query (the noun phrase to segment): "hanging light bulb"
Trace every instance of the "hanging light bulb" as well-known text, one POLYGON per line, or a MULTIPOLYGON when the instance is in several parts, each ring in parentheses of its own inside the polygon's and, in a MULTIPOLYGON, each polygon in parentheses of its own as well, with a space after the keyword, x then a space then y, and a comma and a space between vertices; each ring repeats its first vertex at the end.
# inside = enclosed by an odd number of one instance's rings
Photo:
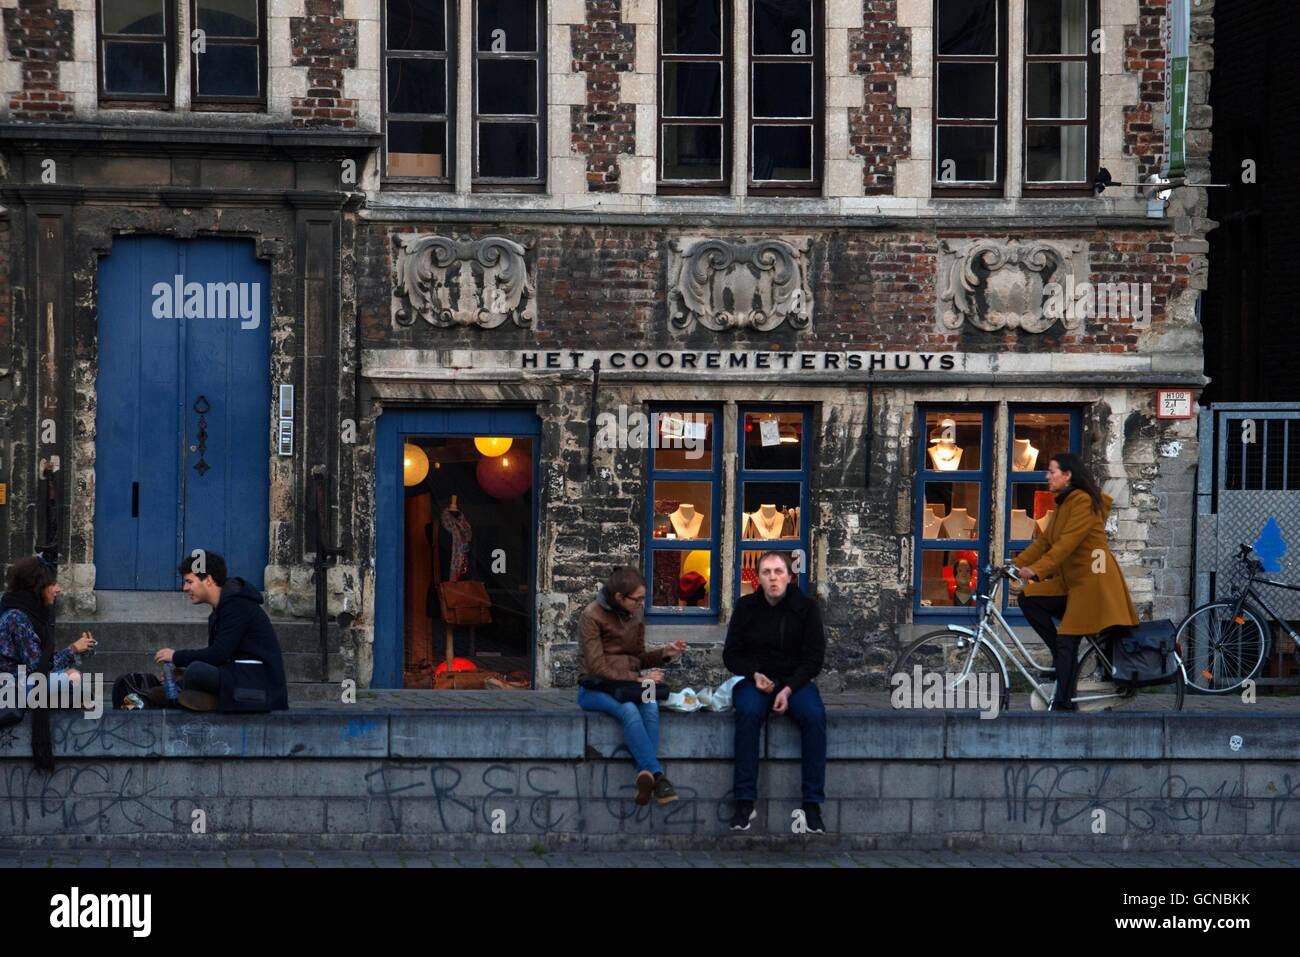
POLYGON ((408 442, 404 444, 403 457, 403 467, 404 485, 408 487, 417 485, 425 479, 429 470, 429 462, 428 457, 424 450, 419 446, 408 442))
POLYGON ((486 457, 495 457, 503 455, 511 448, 513 439, 508 437, 475 437, 474 443, 477 450, 486 457))

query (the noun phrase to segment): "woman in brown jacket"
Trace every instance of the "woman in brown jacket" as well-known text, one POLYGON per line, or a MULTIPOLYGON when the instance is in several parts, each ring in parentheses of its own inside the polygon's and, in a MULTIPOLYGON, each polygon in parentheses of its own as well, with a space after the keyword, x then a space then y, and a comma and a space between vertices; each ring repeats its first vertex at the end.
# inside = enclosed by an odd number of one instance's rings
POLYGON ((577 701, 583 710, 604 712, 622 721, 625 741, 636 763, 636 804, 647 804, 652 793, 659 804, 667 804, 679 798, 658 762, 659 717, 656 696, 641 694, 642 668, 651 668, 645 678, 660 684, 665 678, 658 666, 687 650, 682 639, 671 645, 652 649, 645 648, 645 627, 642 611, 646 590, 643 576, 636 567, 624 566, 615 570, 594 600, 580 613, 579 636, 582 664, 577 701), (617 682, 637 683, 623 687, 632 691, 632 701, 619 701, 612 692, 617 682))
POLYGON ((1108 547, 1104 525, 1113 500, 1101 490, 1078 456, 1067 453, 1052 456, 1047 472, 1048 489, 1055 494, 1056 506, 1046 530, 1030 547, 1015 557, 1022 578, 1028 581, 1018 606, 1052 653, 1057 679, 1052 710, 1072 711, 1080 637, 1113 628, 1139 624, 1122 572, 1108 547), (1061 618, 1058 632, 1054 619, 1061 618))

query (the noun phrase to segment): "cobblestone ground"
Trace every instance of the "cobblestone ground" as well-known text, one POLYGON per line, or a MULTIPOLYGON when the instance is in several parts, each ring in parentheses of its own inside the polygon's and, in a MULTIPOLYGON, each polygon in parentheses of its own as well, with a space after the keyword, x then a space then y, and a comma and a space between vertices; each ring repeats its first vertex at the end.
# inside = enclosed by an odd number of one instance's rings
POLYGON ((970 868, 974 867, 1099 868, 1247 868, 1300 866, 1300 852, 1219 853, 1135 853, 1113 854, 1057 852, 1009 853, 941 851, 850 851, 797 855, 786 852, 741 852, 697 851, 497 853, 333 852, 254 850, 196 854, 118 851, 76 852, 0 851, 0 868, 97 868, 184 867, 238 868, 243 867, 454 868, 477 867, 532 868, 646 867, 657 868, 805 867, 822 868, 970 868))

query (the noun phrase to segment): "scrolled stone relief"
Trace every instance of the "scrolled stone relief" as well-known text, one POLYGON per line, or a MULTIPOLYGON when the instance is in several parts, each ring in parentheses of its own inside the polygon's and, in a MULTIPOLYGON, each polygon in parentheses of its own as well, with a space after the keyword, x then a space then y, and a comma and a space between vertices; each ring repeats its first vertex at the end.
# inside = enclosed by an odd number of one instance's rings
POLYGON ((766 333, 788 322, 793 329, 808 329, 814 305, 808 277, 808 240, 762 239, 751 242, 708 238, 670 240, 669 313, 673 328, 688 330, 698 323, 716 332, 750 329, 766 333))
POLYGON ((1068 331, 1080 327, 1083 319, 1072 310, 1058 316, 1045 308, 1045 287, 1052 283, 1086 282, 1090 274, 1082 242, 1030 241, 980 239, 976 240, 941 240, 938 285, 941 291, 938 307, 943 328, 958 329, 967 322, 984 331, 1015 329, 1041 334, 1059 320, 1068 331))
POLYGON ((439 328, 478 326, 490 330, 512 320, 519 327, 529 326, 535 321, 535 284, 526 259, 527 247, 513 240, 495 235, 469 241, 428 234, 407 234, 396 237, 397 249, 394 271, 393 320, 395 326, 411 326, 418 317, 439 328))

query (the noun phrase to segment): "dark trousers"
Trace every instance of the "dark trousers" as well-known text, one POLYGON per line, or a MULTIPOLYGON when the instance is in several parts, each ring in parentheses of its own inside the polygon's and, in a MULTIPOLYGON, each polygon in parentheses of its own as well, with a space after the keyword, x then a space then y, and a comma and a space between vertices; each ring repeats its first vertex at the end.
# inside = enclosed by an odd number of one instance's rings
POLYGON ((1035 596, 1021 595, 1019 605, 1027 620, 1047 646, 1051 654, 1056 674, 1057 681, 1053 707, 1070 709, 1074 695, 1079 647, 1081 636, 1058 635, 1055 620, 1064 617, 1067 604, 1067 596, 1035 596))
POLYGON ((220 671, 215 667, 205 662, 195 661, 185 667, 182 679, 182 688, 188 690, 196 690, 216 694, 220 694, 220 671))
MULTIPOLYGON (((756 801, 759 758, 759 739, 764 722, 770 714, 776 691, 766 693, 759 691, 751 678, 746 678, 735 686, 733 693, 735 712, 734 759, 734 796, 737 801, 756 801)), ((810 682, 789 696, 787 713, 797 724, 801 733, 802 801, 821 805, 825 800, 827 737, 826 711, 815 684, 810 682)))

